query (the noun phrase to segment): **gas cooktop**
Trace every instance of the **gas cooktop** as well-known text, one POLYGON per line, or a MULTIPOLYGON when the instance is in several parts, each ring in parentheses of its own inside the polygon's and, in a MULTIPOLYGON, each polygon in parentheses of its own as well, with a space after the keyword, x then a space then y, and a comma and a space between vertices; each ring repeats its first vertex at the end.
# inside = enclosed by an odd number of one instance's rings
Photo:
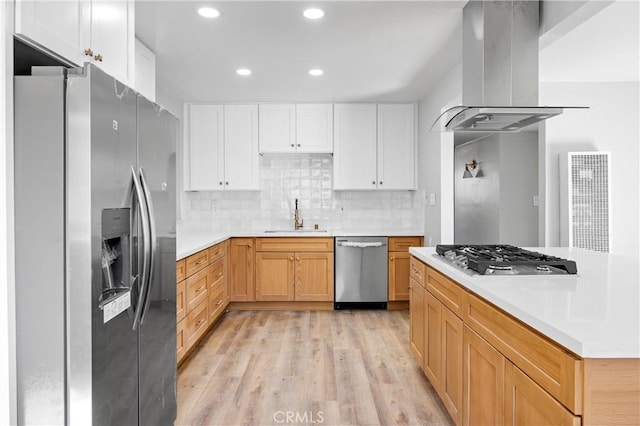
POLYGON ((490 274, 503 275, 538 275, 577 274, 577 269, 575 261, 526 250, 515 246, 507 245, 436 245, 436 252, 462 269, 470 269, 484 275, 490 274))

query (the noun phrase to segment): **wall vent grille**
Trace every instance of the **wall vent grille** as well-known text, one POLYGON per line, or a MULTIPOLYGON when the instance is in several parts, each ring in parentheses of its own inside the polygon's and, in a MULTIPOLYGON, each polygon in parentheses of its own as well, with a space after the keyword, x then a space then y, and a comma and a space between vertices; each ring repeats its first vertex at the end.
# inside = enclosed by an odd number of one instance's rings
POLYGON ((568 237, 569 247, 577 247, 604 252, 611 252, 610 238, 611 232, 610 173, 610 152, 570 152, 567 157, 568 187, 568 237))

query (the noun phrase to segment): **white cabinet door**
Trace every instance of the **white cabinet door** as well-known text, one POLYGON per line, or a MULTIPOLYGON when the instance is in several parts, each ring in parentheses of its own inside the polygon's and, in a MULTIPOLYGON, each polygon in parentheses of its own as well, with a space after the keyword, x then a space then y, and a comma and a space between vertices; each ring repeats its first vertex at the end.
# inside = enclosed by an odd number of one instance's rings
POLYGON ((297 152, 314 153, 333 153, 333 104, 298 104, 296 107, 296 144, 297 152))
POLYGON ((234 190, 259 190, 259 168, 258 163, 259 159, 258 144, 258 105, 224 105, 225 167, 225 189, 234 190))
POLYGON ((403 190, 416 189, 416 175, 415 171, 416 153, 415 120, 415 106, 411 104, 379 104, 378 109, 378 156, 377 171, 378 189, 403 190))
POLYGON ((111 0, 112 1, 92 0, 91 5, 91 48, 93 52, 93 63, 99 66, 106 72, 127 85, 133 86, 133 72, 135 61, 135 32, 134 5, 133 1, 111 0))
POLYGON ((154 53, 136 38, 135 43, 135 51, 134 88, 140 93, 148 99, 155 102, 155 72, 156 58, 154 53))
POLYGON ((16 32, 19 36, 47 49, 56 55, 73 64, 80 65, 85 62, 91 62, 99 66, 108 73, 127 85, 132 85, 133 79, 135 31, 134 0, 117 0, 105 1, 101 0, 85 1, 72 0, 50 1, 17 0, 16 4, 15 17, 16 32))
POLYGON ((79 64, 91 58, 82 56, 84 38, 82 32, 85 28, 82 24, 84 3, 77 0, 49 1, 17 0, 15 4, 15 31, 18 35, 36 43, 65 59, 75 64, 79 64))
POLYGON ((334 190, 351 190, 376 189, 377 185, 377 169, 376 104, 335 104, 334 110, 334 190))
POLYGON ((185 190, 218 190, 224 188, 224 116, 223 105, 188 105, 186 109, 188 121, 185 131, 188 151, 185 156, 187 162, 185 169, 185 190))
POLYGON ((263 104, 259 106, 259 152, 264 153, 287 153, 296 151, 296 139, 295 126, 296 114, 295 105, 291 104, 263 104))

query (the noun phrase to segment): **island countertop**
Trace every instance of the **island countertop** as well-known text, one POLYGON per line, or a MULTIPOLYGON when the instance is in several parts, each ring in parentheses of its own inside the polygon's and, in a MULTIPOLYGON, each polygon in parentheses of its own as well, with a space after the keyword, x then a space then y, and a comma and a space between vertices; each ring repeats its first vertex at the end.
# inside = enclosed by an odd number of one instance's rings
POLYGON ((547 247, 526 249, 573 260, 577 263, 578 275, 524 276, 488 276, 458 269, 436 253, 433 247, 412 247, 409 252, 420 260, 534 329, 583 358, 640 358, 640 261, 636 258, 575 248, 547 247))

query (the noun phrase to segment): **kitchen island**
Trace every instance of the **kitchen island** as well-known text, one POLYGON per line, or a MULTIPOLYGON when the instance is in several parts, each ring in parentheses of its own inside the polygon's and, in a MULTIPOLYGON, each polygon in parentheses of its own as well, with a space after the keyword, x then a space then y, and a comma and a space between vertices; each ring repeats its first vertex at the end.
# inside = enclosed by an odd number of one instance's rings
POLYGON ((435 253, 434 248, 411 248, 411 349, 457 424, 640 424, 640 325, 638 259, 571 248, 531 248, 530 250, 577 261, 578 274, 551 276, 486 276, 459 269, 435 253))

